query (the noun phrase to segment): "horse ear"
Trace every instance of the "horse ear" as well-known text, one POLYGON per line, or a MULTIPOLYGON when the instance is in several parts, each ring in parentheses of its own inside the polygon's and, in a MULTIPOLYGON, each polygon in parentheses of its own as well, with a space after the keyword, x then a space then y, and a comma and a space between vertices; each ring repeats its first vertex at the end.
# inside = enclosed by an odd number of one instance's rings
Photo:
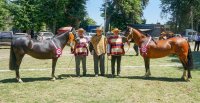
POLYGON ((130 29, 131 28, 128 24, 127 28, 130 29))

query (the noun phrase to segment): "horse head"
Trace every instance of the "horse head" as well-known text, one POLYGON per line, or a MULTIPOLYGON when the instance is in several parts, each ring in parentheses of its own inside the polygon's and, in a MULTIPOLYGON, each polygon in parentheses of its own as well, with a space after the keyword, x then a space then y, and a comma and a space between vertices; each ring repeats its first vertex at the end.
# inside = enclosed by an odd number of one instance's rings
POLYGON ((69 32, 67 44, 71 47, 71 50, 73 50, 75 44, 75 40, 77 37, 77 35, 75 29, 74 28, 69 32))
POLYGON ((130 41, 134 40, 137 45, 141 40, 142 39, 146 37, 140 30, 133 28, 129 26, 127 26, 127 28, 125 32, 126 37, 127 35, 127 40, 130 41))

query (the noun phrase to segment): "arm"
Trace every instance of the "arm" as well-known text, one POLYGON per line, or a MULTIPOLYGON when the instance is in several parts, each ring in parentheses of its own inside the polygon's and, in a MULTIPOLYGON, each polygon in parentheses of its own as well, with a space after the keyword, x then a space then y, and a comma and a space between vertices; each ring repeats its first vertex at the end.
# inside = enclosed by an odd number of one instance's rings
POLYGON ((94 48, 91 42, 89 44, 89 50, 91 53, 93 49, 94 51, 94 48))
POLYGON ((106 50, 107 48, 106 52, 107 50, 107 55, 110 56, 111 48, 109 40, 109 37, 106 41, 106 50))

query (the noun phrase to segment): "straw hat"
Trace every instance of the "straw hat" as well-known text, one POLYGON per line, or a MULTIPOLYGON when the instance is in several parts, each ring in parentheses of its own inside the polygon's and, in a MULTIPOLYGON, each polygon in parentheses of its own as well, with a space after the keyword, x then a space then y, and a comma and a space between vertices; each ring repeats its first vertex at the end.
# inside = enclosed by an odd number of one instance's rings
POLYGON ((162 35, 168 34, 165 32, 161 32, 161 36, 162 35))
POLYGON ((80 28, 76 31, 79 32, 84 32, 86 31, 82 28, 80 28))
POLYGON ((111 31, 114 33, 115 32, 119 32, 122 31, 117 28, 115 28, 111 31))
POLYGON ((96 31, 104 31, 99 27, 98 28, 97 26, 96 31))

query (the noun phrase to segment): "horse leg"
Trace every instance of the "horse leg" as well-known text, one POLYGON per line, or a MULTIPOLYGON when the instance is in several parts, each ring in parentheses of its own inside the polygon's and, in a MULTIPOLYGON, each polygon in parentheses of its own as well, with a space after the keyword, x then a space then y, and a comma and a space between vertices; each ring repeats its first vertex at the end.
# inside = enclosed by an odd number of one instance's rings
POLYGON ((183 74, 181 78, 186 81, 189 81, 188 76, 188 71, 186 59, 182 58, 184 57, 179 57, 180 60, 184 68, 183 74))
POLYGON ((53 58, 52 61, 52 75, 51 73, 52 79, 51 80, 55 81, 56 79, 55 73, 55 69, 57 61, 58 58, 53 58))
POLYGON ((16 64, 16 70, 15 68, 16 74, 16 78, 19 83, 20 83, 24 82, 22 81, 19 73, 19 69, 23 58, 24 57, 24 53, 23 55, 16 55, 16 61, 17 59, 16 64))
POLYGON ((149 64, 150 66, 150 58, 144 58, 145 65, 146 73, 145 72, 145 77, 149 77, 151 74, 149 64))
POLYGON ((189 68, 188 73, 188 79, 192 79, 191 72, 189 68))

